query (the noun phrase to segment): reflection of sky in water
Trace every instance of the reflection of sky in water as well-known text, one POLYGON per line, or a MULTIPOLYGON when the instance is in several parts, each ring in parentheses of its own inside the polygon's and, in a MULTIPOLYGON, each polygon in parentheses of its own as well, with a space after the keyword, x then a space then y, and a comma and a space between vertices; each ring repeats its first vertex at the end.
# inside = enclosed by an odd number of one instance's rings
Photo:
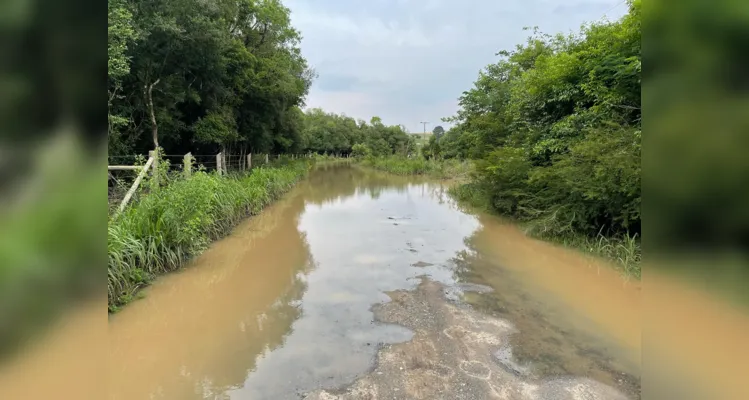
MULTIPOLYGON (((163 398, 168 399, 298 399, 298 392, 348 383, 371 367, 379 343, 403 342, 412 336, 405 328, 373 323, 372 304, 390 300, 385 291, 414 287, 423 273, 447 285, 444 292, 448 299, 465 301, 481 312, 510 320, 524 335, 512 335, 512 353, 499 351, 494 362, 520 374, 528 361, 534 376, 562 370, 592 378, 620 377, 608 361, 609 342, 576 332, 577 325, 598 329, 557 298, 547 296, 528 275, 523 250, 530 243, 485 215, 473 216, 460 212, 438 184, 413 184, 417 178, 374 174, 354 168, 334 168, 322 173, 312 172, 291 194, 242 225, 230 236, 216 243, 189 268, 160 278, 147 290, 147 296, 109 318, 115 376, 111 399, 163 398), (597 365, 605 360, 605 371, 597 365), (478 283, 491 285, 493 292, 478 283)), ((553 288, 571 285, 576 293, 582 288, 600 287, 598 280, 552 280, 553 288)), ((546 252, 528 255, 552 272, 546 252)))
POLYGON ((375 303, 389 300, 384 291, 412 288, 418 283, 417 276, 425 274, 442 283, 453 284, 451 271, 444 267, 456 252, 465 248, 464 239, 477 229, 479 224, 476 218, 459 211, 439 193, 439 187, 423 184, 396 189, 358 190, 351 196, 337 198, 319 205, 308 203, 299 219, 299 230, 305 234, 316 267, 306 276, 307 290, 298 306, 303 311, 282 346, 259 357, 256 368, 245 381, 244 387, 230 392, 232 398, 297 398, 298 394, 319 387, 333 387, 347 383, 370 368, 379 343, 401 342, 411 339, 411 332, 401 327, 374 323, 370 308, 375 303), (410 266, 420 261, 434 265, 420 268, 410 266))

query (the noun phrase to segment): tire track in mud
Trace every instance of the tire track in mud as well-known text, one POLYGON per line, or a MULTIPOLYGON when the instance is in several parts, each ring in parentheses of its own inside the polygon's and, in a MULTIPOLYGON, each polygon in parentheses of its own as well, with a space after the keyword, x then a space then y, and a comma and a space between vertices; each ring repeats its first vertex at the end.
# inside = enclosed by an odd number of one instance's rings
POLYGON ((536 381, 521 374, 516 367, 502 365, 493 354, 509 345, 509 336, 517 332, 512 324, 506 321, 479 313, 469 307, 449 302, 444 295, 450 292, 441 284, 423 277, 416 290, 389 292, 390 302, 373 306, 375 321, 404 326, 414 331, 413 339, 403 343, 385 345, 380 349, 374 369, 346 387, 336 390, 317 390, 303 397, 308 400, 389 399, 492 399, 521 400, 552 399, 559 400, 627 400, 633 398, 612 387, 586 378, 570 377, 536 381))

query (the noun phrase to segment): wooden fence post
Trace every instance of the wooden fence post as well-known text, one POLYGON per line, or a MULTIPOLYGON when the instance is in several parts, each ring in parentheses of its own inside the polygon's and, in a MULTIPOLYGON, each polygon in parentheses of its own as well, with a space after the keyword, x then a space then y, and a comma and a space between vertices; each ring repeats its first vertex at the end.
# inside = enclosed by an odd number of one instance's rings
POLYGON ((248 171, 251 170, 252 166, 252 155, 253 154, 249 153, 247 155, 247 169, 248 171))
POLYGON ((149 157, 154 159, 153 160, 151 172, 152 178, 152 187, 154 190, 158 190, 160 182, 159 181, 159 154, 158 149, 156 150, 149 151, 149 157))
POLYGON ((265 157, 265 163, 267 164, 269 161, 269 156, 266 152, 265 157))
POLYGON ((191 174, 192 164, 192 157, 191 152, 189 152, 184 156, 183 161, 183 169, 184 177, 186 178, 190 178, 191 174))
POLYGON ((222 158, 223 154, 222 153, 218 153, 216 156, 217 170, 218 174, 221 175, 222 175, 222 171, 223 165, 222 166, 223 156, 222 158))
POLYGON ((116 216, 123 211, 130 200, 134 194, 140 184, 142 180, 148 172, 149 168, 151 168, 155 160, 151 155, 145 165, 139 173, 136 179, 126 194, 119 206, 116 216))

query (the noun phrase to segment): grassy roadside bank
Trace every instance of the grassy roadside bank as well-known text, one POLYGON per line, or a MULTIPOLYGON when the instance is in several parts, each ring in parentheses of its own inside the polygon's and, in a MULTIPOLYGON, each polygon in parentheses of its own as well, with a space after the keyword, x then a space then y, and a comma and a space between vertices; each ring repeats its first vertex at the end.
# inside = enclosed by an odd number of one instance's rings
POLYGON ((394 174, 401 175, 425 175, 442 179, 456 179, 467 178, 471 168, 470 163, 465 161, 451 160, 430 160, 420 157, 411 158, 399 157, 366 157, 358 161, 361 165, 394 174))
MULTIPOLYGON (((628 278, 641 279, 641 266, 642 252, 640 237, 624 236, 613 237, 600 234, 594 236, 590 236, 575 232, 571 230, 559 231, 552 229, 553 221, 548 221, 540 218, 527 220, 514 220, 529 236, 565 246, 574 249, 605 259, 614 263, 623 275, 628 278)), ((500 214, 493 210, 488 196, 480 186, 474 183, 467 183, 451 187, 448 192, 458 201, 475 208, 489 213, 500 214)))
POLYGON ((310 163, 306 160, 288 163, 287 165, 254 169, 250 175, 222 177, 204 172, 196 172, 191 178, 174 182, 154 193, 150 194, 115 218, 108 221, 108 305, 110 311, 116 311, 118 307, 130 301, 138 289, 146 285, 157 276, 180 268, 193 257, 201 253, 213 241, 225 235, 245 217, 256 214, 287 191, 309 171, 310 163))

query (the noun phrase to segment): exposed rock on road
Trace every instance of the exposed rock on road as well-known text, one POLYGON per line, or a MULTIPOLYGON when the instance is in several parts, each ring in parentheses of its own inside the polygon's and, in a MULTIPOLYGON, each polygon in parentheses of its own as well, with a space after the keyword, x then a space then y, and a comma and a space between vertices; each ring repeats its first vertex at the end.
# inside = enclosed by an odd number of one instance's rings
POLYGON ((375 319, 381 322, 401 325, 413 330, 415 334, 412 340, 404 343, 384 346, 379 352, 375 369, 342 390, 318 390, 304 397, 311 400, 378 399, 494 399, 520 400, 548 399, 561 400, 626 400, 626 396, 612 387, 584 378, 566 378, 543 381, 536 381, 518 374, 517 367, 500 363, 494 354, 509 345, 508 336, 516 331, 509 322, 481 314, 469 308, 450 303, 444 298, 444 286, 424 278, 415 291, 399 291, 388 293, 392 301, 374 307, 375 319))

